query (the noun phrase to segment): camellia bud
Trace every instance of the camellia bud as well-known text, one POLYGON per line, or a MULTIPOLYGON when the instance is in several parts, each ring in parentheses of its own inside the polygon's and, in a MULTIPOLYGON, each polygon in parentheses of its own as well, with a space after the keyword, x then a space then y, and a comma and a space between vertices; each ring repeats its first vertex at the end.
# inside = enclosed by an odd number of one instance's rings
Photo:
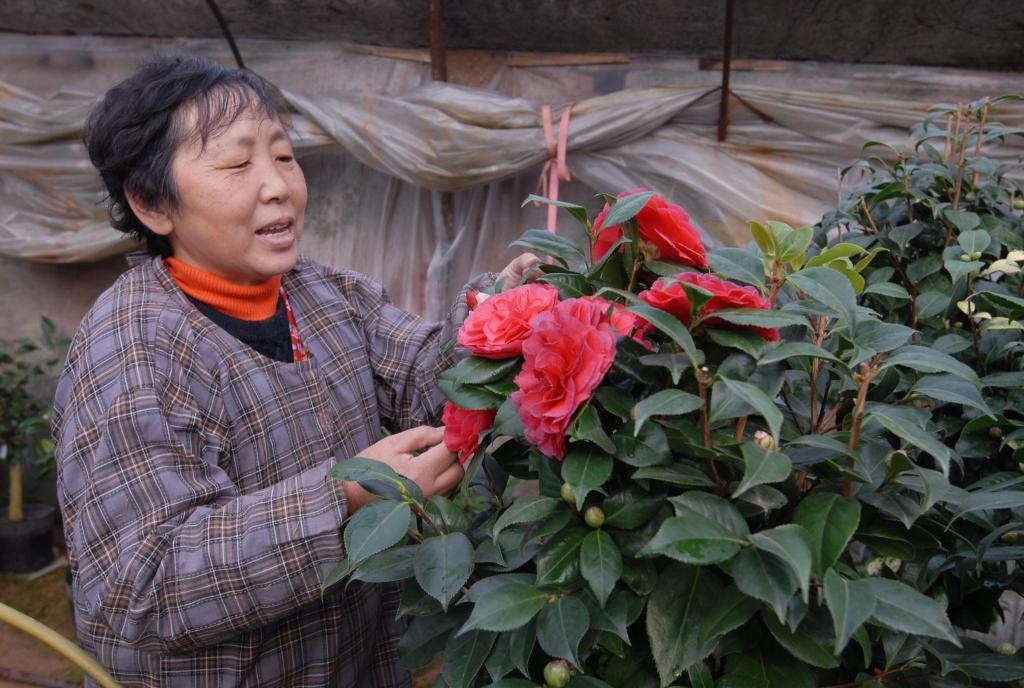
POLYGON ((960 255, 960 260, 963 262, 970 262, 973 260, 970 254, 965 253, 960 255))
POLYGON ((1013 208, 1018 209, 1024 209, 1024 198, 1018 198, 1013 201, 1013 208))
POLYGON ((762 430, 759 430, 754 433, 753 439, 756 444, 767 450, 773 450, 775 447, 775 442, 773 437, 768 433, 762 430))
POLYGON ((1012 644, 1007 642, 999 645, 996 649, 996 653, 1003 655, 1011 656, 1016 654, 1017 648, 1012 644))
POLYGON ((544 680, 547 686, 551 688, 562 688, 567 685, 571 677, 571 671, 569 665, 565 660, 560 659, 549 662, 545 667, 543 673, 544 680))
POLYGON ((1010 532, 1003 533, 1000 537, 1000 541, 1007 544, 1015 544, 1019 542, 1020 538, 1020 534, 1015 531, 1008 531, 1010 532))
POLYGON ((564 501, 570 504, 575 504, 576 496, 573 487, 568 483, 562 483, 560 490, 560 495, 563 500, 564 501))
POLYGON ((988 429, 989 436, 995 439, 999 439, 1003 437, 1004 433, 1001 427, 993 426, 988 429))
POLYGON ((602 509, 596 506, 593 506, 586 509, 584 513, 584 519, 587 525, 593 528, 599 528, 605 523, 605 515, 602 509))

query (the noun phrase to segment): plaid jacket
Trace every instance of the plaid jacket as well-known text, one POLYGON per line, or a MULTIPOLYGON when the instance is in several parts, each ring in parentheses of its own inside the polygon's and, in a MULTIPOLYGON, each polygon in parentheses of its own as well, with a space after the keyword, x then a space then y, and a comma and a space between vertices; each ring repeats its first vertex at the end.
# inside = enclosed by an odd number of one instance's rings
POLYGON ((466 311, 462 294, 447 323, 425 323, 391 305, 381 287, 356 273, 334 271, 304 259, 282 279, 310 358, 297 364, 275 362, 256 353, 198 313, 157 259, 128 270, 93 306, 78 330, 56 393, 54 423, 59 495, 69 553, 79 641, 126 686, 407 686, 410 676, 397 664, 397 587, 355 583, 321 596, 320 581, 345 557, 339 529, 348 512, 343 491, 327 474, 332 465, 381 439, 381 427, 398 430, 438 421, 442 398, 433 381, 454 360, 447 344, 466 311))

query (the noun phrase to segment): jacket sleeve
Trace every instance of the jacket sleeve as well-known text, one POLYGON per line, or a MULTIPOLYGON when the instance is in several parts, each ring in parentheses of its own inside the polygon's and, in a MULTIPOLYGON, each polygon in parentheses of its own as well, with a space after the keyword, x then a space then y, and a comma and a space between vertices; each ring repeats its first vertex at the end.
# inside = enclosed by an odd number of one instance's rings
POLYGON ((361 315, 377 392, 378 406, 383 425, 392 431, 399 431, 423 424, 437 424, 440 420, 442 407, 445 400, 436 383, 437 376, 457 361, 455 337, 468 312, 465 293, 470 290, 479 290, 494 283, 494 273, 485 273, 474 278, 460 291, 444 321, 428 322, 393 305, 382 286, 363 276, 349 283, 347 297, 355 304, 361 315))
MULTIPOLYGON (((320 598, 320 582, 344 556, 339 530, 347 512, 344 493, 328 473, 332 462, 326 462, 257 492, 242 495, 214 458, 196 450, 198 443, 185 424, 169 417, 155 389, 138 385, 116 395, 103 411, 88 412, 88 399, 79 395, 77 408, 65 407, 55 421, 60 496, 75 574, 75 605, 124 641, 159 652, 179 652, 223 642, 242 632, 269 624, 320 598)), ((71 379, 63 379, 58 389, 58 406, 66 406, 61 393, 76 387, 71 379)))

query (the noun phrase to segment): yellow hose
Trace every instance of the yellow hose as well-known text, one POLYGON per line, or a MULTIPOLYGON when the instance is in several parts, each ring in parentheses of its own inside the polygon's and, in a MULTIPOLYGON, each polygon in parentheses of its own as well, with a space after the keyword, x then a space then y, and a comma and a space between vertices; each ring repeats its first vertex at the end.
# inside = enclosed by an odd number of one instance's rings
POLYGON ((104 688, 122 688, 105 669, 75 644, 60 634, 34 619, 16 610, 5 604, 0 603, 0 621, 5 622, 50 646, 86 672, 104 688))

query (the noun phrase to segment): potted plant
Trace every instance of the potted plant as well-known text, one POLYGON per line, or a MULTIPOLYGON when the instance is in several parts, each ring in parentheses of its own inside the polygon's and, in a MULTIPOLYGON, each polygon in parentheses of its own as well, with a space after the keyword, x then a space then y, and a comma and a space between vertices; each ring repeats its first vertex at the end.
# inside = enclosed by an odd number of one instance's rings
POLYGON ((877 180, 860 219, 849 209, 815 229, 754 222, 751 246, 706 251, 682 210, 641 189, 611 197, 592 223, 583 207, 558 202, 583 225, 587 246, 534 229, 516 243, 552 259, 537 283, 481 298, 458 335, 470 355, 438 380, 446 397, 446 443, 466 461, 467 475, 456 496, 424 499, 417 486, 376 461, 355 458, 340 462, 333 473, 380 496, 349 519, 343 535, 348 558, 326 581, 403 582, 400 613, 412 621, 399 647, 406 667, 422 666, 443 650, 443 667, 435 685, 450 688, 609 687, 774 688, 1001 685, 1024 678, 1024 662, 1013 647, 993 650, 970 638, 1000 614, 1000 591, 1021 588, 1017 535, 1024 527, 1024 479, 1020 474, 1024 429, 1020 406, 1022 277, 1011 269, 1022 241, 1012 184, 1001 169, 978 164, 966 121, 955 135, 967 143, 947 170, 934 161, 895 187, 877 180), (895 253, 895 198, 920 216, 927 205, 942 239, 895 253), (953 300, 913 317, 911 288, 945 268, 949 281, 932 285, 953 300), (964 180, 975 193, 977 222, 960 214, 949 194, 965 193, 964 180), (909 280, 890 281, 902 268, 909 280))
POLYGON ((7 507, 0 508, 0 571, 11 573, 29 572, 47 565, 53 558, 52 535, 57 510, 51 505, 23 503, 23 472, 26 465, 38 465, 45 471, 53 466, 52 442, 49 438, 49 404, 43 401, 47 375, 60 360, 58 351, 64 343, 57 335, 54 323, 44 316, 41 322, 41 337, 38 341, 30 338, 14 340, 0 340, 0 462, 8 464, 9 494, 7 507))

